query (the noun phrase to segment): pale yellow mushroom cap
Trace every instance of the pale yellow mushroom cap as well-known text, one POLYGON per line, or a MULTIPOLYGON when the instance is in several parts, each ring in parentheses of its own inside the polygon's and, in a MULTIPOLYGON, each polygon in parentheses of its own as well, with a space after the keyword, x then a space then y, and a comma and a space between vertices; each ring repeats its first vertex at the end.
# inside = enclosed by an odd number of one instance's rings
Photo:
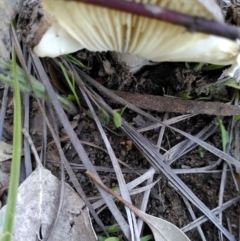
POLYGON ((76 40, 64 29, 60 26, 58 22, 53 22, 53 23, 47 30, 42 37, 37 45, 33 47, 33 52, 40 57, 44 57, 46 56, 51 57, 55 57, 61 55, 72 53, 84 48, 80 43, 76 40))
MULTIPOLYGON (((177 61, 202 62, 225 65, 230 64, 234 62, 239 51, 239 46, 237 42, 223 38, 201 33, 188 32, 184 27, 131 14, 83 3, 76 1, 54 0, 43 0, 43 7, 54 16, 62 27, 76 40, 85 48, 91 51, 114 51, 128 53, 137 55, 149 60, 158 62, 165 61, 177 61)), ((177 11, 186 14, 220 22, 224 22, 221 10, 214 0, 131 0, 137 2, 156 5, 171 10, 177 11)))
POLYGON ((54 57, 65 54, 71 53, 83 48, 80 43, 67 32, 51 14, 43 9, 41 0, 25 0, 19 16, 18 23, 18 31, 22 36, 26 43, 33 51, 37 55, 41 57, 54 57))

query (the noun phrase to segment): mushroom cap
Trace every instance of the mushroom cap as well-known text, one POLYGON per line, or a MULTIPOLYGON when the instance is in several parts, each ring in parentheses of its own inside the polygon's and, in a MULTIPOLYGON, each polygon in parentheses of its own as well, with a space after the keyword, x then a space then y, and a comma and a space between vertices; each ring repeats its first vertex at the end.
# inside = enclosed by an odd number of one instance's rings
MULTIPOLYGON (((59 1, 43 0, 43 5, 45 9, 53 15, 64 29, 85 48, 91 51, 114 51, 134 54, 147 59, 158 62, 165 61, 175 61, 206 62, 216 64, 232 64, 235 60, 239 50, 238 42, 223 38, 201 33, 187 31, 184 27, 156 20, 102 7, 95 6, 77 1, 57 0, 59 1)), ((224 22, 221 10, 214 0, 132 0, 130 1, 148 4, 152 4, 167 9, 190 15, 220 22, 224 22)))
POLYGON ((39 41, 39 43, 33 47, 33 52, 40 57, 44 57, 46 56, 51 57, 55 57, 61 55, 72 53, 84 48, 79 42, 75 39, 64 29, 60 26, 58 22, 54 21, 52 24, 46 31, 42 37, 39 41), (51 44, 48 43, 53 43, 51 44))
POLYGON ((68 33, 58 22, 53 15, 43 9, 41 0, 25 0, 21 11, 18 19, 18 23, 17 28, 19 33, 20 32, 27 45, 32 49, 34 53, 41 57, 53 57, 74 52, 80 49, 84 48, 81 44, 68 33))

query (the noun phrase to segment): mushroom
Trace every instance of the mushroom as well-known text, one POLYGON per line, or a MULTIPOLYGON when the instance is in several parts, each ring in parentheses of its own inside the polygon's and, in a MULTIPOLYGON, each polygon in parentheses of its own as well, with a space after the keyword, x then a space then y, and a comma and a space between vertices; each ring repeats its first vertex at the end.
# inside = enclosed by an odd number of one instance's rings
POLYGON ((42 2, 38 0, 25 0, 21 11, 19 16, 18 25, 18 32, 20 32, 26 43, 33 51, 37 55, 40 57, 54 57, 65 54, 72 53, 84 48, 81 44, 68 33, 64 28, 60 26, 56 18, 42 8, 42 2))
MULTIPOLYGON (((125 54, 133 54, 142 58, 144 63, 148 60, 156 62, 168 61, 201 62, 223 65, 238 64, 237 57, 239 50, 239 42, 220 37, 197 32, 189 32, 182 26, 135 15, 89 4, 85 2, 61 0, 56 1, 50 0, 43 0, 43 6, 47 12, 56 18, 55 24, 59 24, 67 37, 62 42, 66 41, 64 46, 67 48, 67 41, 76 41, 80 45, 69 44, 68 52, 72 52, 72 46, 81 48, 85 48, 91 51, 114 51, 125 54)), ((224 21, 220 8, 214 0, 180 0, 176 1, 172 0, 132 0, 130 1, 155 5, 170 10, 223 23, 224 21)), ((39 46, 34 46, 33 51, 40 56, 49 56, 53 57, 56 54, 51 47, 55 45, 55 43, 48 41, 48 37, 44 36, 49 34, 49 30, 47 30, 38 44, 39 46)))

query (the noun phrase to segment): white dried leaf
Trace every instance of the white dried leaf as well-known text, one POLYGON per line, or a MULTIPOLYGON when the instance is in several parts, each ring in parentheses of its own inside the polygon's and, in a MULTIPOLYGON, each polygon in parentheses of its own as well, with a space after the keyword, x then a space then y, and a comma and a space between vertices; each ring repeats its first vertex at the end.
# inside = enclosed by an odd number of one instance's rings
POLYGON ((0 162, 3 161, 7 160, 12 158, 12 154, 13 146, 2 141, 0 141, 0 162))
MULTIPOLYGON (((12 239, 12 241, 35 241, 41 226, 41 232, 44 237, 48 232, 55 218, 57 212, 60 189, 60 181, 46 169, 39 166, 21 185, 18 189, 17 201, 15 218, 12 239), (39 174, 41 170, 41 176, 39 174)), ((92 241, 96 240, 96 236, 93 230, 88 211, 83 201, 69 185, 65 183, 65 191, 63 204, 60 215, 49 239, 49 241, 58 241, 66 240, 77 241, 81 240, 88 241, 92 241)), ((6 205, 0 212, 0 234, 1 234, 6 207, 6 205)))
POLYGON ((152 231, 155 239, 157 241, 190 241, 188 237, 177 227, 171 223, 164 220, 147 214, 139 210, 136 213, 149 227, 152 231))

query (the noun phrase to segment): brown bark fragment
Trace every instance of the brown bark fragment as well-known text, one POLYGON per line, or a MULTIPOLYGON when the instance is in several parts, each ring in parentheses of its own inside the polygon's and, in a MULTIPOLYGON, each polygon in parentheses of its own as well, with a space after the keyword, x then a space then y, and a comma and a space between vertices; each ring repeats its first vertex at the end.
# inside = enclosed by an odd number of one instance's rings
MULTIPOLYGON (((222 103, 220 102, 208 102, 192 100, 184 100, 177 98, 171 97, 155 96, 146 94, 130 93, 121 91, 111 90, 111 91, 132 104, 140 108, 154 111, 165 112, 187 113, 196 114, 203 114, 214 115, 227 116, 240 115, 240 108, 236 106, 222 103)), ((115 101, 111 100, 113 102, 115 101)))

